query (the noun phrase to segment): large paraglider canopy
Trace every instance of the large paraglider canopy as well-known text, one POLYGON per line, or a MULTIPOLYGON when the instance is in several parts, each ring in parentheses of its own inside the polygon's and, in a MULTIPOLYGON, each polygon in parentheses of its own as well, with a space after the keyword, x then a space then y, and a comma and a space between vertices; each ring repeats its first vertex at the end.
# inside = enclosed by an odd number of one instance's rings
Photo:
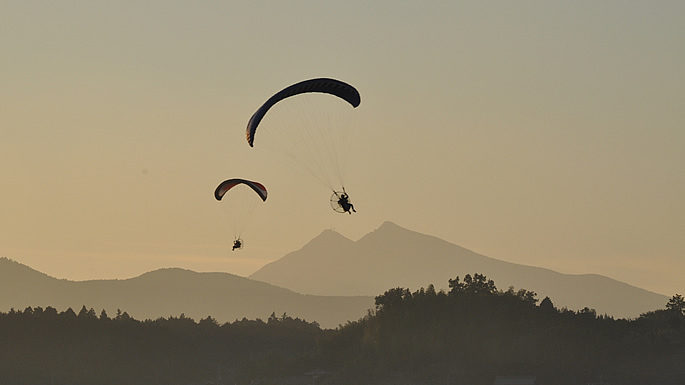
POLYGON ((217 187, 214 192, 214 196, 217 201, 222 201, 230 226, 234 236, 234 241, 232 250, 241 249, 244 245, 241 235, 247 227, 257 205, 266 201, 268 193, 265 187, 260 183, 243 179, 236 178, 223 181, 217 187))
POLYGON ((274 95, 270 98, 253 114, 248 123, 246 133, 246 137, 248 142, 251 147, 254 145, 255 135, 258 126, 265 115, 270 108, 280 101, 289 97, 306 93, 322 93, 334 95, 348 102, 351 106, 355 108, 359 106, 361 99, 359 92, 352 86, 344 82, 338 80, 327 78, 317 78, 300 82, 287 87, 274 95))
POLYGON ((279 162, 296 169, 332 191, 344 191, 348 148, 351 143, 354 111, 360 105, 361 97, 356 88, 349 84, 339 80, 328 78, 317 78, 298 82, 283 89, 267 99, 254 113, 248 123, 246 130, 246 139, 250 146, 263 150, 277 158, 279 162))

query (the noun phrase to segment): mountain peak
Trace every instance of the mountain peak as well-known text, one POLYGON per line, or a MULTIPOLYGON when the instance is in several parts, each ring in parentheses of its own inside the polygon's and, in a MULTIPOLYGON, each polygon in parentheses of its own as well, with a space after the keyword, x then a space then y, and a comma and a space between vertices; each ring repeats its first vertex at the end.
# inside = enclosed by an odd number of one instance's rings
POLYGON ((372 231, 361 238, 357 243, 364 243, 373 240, 377 242, 388 242, 392 243, 405 242, 415 242, 417 238, 429 238, 433 239, 434 237, 419 233, 415 231, 407 229, 389 221, 386 221, 380 225, 377 229, 372 231))
POLYGON ((386 222, 382 223, 378 230, 385 229, 395 229, 400 228, 398 229, 403 229, 402 227, 390 221, 384 221, 386 222))
POLYGON ((305 245, 304 247, 317 246, 323 244, 331 246, 331 244, 335 245, 351 243, 352 241, 341 234, 332 229, 325 229, 317 236, 305 245))
POLYGON ((412 232, 412 231, 402 227, 390 221, 385 221, 376 229, 367 234, 361 238, 365 238, 372 234, 376 235, 381 234, 385 234, 389 235, 392 234, 396 234, 399 232, 412 232))
POLYGON ((325 229, 321 232, 319 236, 336 236, 345 238, 343 235, 338 232, 333 228, 329 229, 325 229))
POLYGON ((282 287, 286 287, 287 279, 284 281, 276 280, 268 281, 270 277, 281 275, 288 277, 298 277, 302 274, 308 275, 314 272, 323 279, 325 279, 326 273, 326 269, 332 266, 336 266, 337 262, 342 259, 344 255, 350 255, 356 243, 331 229, 326 229, 316 237, 304 245, 300 250, 290 253, 279 259, 267 264, 248 277, 282 287))

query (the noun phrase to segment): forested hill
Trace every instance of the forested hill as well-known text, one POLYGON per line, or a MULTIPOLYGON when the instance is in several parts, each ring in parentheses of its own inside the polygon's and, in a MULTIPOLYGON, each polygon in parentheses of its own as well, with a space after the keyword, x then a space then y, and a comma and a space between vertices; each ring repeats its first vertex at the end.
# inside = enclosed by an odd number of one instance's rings
POLYGON ((124 311, 110 315, 83 307, 79 310, 58 311, 52 307, 32 307, 0 313, 0 384, 48 384, 101 385, 117 383, 137 384, 303 384, 326 385, 362 384, 373 385, 439 385, 492 384, 498 375, 523 375, 536 377, 536 385, 572 385, 596 383, 680 385, 685 376, 685 300, 679 295, 672 297, 663 308, 630 320, 599 316, 590 308, 574 311, 557 308, 548 297, 540 301, 527 289, 501 291, 485 275, 476 274, 449 280, 449 291, 437 291, 431 286, 414 291, 393 287, 375 298, 375 309, 363 318, 335 329, 322 330, 317 324, 288 316, 273 314, 265 320, 241 320, 222 324, 211 317, 195 320, 184 316, 138 321, 124 311))
POLYGON ((553 298, 558 305, 578 310, 586 306, 596 309, 598 313, 627 318, 636 317, 645 312, 659 308, 669 298, 604 276, 593 274, 564 274, 543 268, 512 263, 492 258, 432 236, 409 230, 390 222, 385 222, 377 229, 355 241, 346 238, 340 234, 330 230, 325 231, 301 248, 263 267, 248 277, 302 293, 321 295, 377 295, 390 287, 406 287, 414 290, 432 283, 438 288, 446 288, 447 279, 477 271, 495 280, 502 287, 524 287, 539 294, 553 298))
POLYGON ((593 309, 587 308, 575 311, 556 307, 548 297, 539 302, 533 292, 524 289, 503 291, 498 289, 493 281, 481 274, 450 280, 448 292, 437 291, 432 287, 413 291, 403 288, 391 289, 376 298, 377 309, 374 315, 346 326, 330 340, 323 354, 329 359, 330 369, 340 371, 345 383, 359 383, 369 378, 392 379, 389 383, 460 384, 492 383, 496 375, 521 375, 536 376, 538 385, 555 384, 682 384, 685 373, 685 302, 681 295, 675 295, 659 310, 646 313, 633 321, 598 315, 593 309))
POLYGON ((201 273, 175 268, 153 271, 131 279, 115 280, 71 281, 53 278, 7 258, 0 258, 0 312, 29 307, 51 307, 61 310, 69 308, 78 309, 84 306, 113 314, 118 309, 124 309, 135 319, 155 319, 161 317, 184 315, 196 319, 212 316, 220 322, 226 322, 244 318, 253 319, 265 319, 274 312, 317 322, 323 327, 330 328, 362 318, 373 305, 373 297, 347 297, 304 295, 265 283, 226 273, 201 273))

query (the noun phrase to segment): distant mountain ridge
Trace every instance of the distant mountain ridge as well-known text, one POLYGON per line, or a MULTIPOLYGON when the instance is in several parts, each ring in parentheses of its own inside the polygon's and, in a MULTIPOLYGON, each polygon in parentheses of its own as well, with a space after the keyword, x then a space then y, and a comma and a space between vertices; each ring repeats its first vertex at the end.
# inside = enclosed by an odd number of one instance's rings
POLYGON ((355 242, 331 230, 326 230, 303 247, 263 267, 248 277, 302 293, 321 295, 377 295, 392 287, 405 287, 413 291, 433 283, 438 288, 447 288, 448 280, 457 276, 463 277, 467 274, 481 273, 494 280, 499 289, 506 290, 509 286, 535 291, 540 299, 549 296, 557 307, 566 307, 577 310, 587 307, 595 309, 600 314, 606 314, 621 318, 634 318, 647 311, 664 308, 668 297, 629 285, 604 276, 593 274, 574 275, 559 273, 548 269, 511 263, 494 259, 434 237, 405 229, 391 222, 385 222, 377 229, 355 242))
POLYGON ((27 307, 52 307, 62 311, 70 307, 78 313, 82 306, 93 309, 99 314, 103 308, 112 317, 119 308, 138 320, 184 315, 198 321, 209 316, 222 323, 244 318, 266 320, 273 311, 279 316, 285 313, 292 317, 299 317, 310 322, 317 321, 322 327, 331 328, 363 317, 374 304, 373 296, 322 296, 298 294, 290 290, 227 273, 199 273, 178 268, 170 268, 153 271, 131 279, 112 280, 70 281, 52 277, 6 258, 0 258, 0 311, 6 312, 13 308, 22 310, 27 307))
POLYGON ((78 312, 83 305, 99 312, 104 309, 112 316, 119 308, 137 319, 153 319, 183 314, 197 320, 210 316, 223 323, 239 319, 265 319, 273 312, 318 322, 324 327, 331 328, 363 317, 374 304, 374 297, 394 287, 408 288, 413 291, 433 283, 438 289, 446 287, 449 279, 467 274, 481 273, 494 280, 499 289, 506 290, 509 286, 535 291, 540 299, 548 295, 556 306, 578 310, 588 306, 599 313, 621 318, 634 318, 647 311, 664 308, 669 297, 644 290, 600 275, 591 274, 577 275, 563 274, 547 269, 511 263, 494 259, 434 237, 405 229, 390 222, 386 223, 355 242, 331 230, 325 230, 300 249, 266 265, 247 278, 227 273, 200 273, 177 268, 159 269, 131 279, 113 280, 69 281, 52 277, 6 258, 0 258, 0 311, 40 306, 63 310, 69 307, 78 312))

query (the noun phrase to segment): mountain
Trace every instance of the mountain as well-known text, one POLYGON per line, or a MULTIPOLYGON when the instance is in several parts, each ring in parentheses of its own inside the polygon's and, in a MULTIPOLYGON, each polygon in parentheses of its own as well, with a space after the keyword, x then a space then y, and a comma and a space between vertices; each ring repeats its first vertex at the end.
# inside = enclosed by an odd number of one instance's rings
POLYGON ((27 307, 52 307, 62 311, 70 307, 77 313, 85 305, 88 309, 92 308, 99 314, 103 308, 112 317, 119 308, 138 320, 184 315, 197 321, 209 315, 221 323, 244 318, 265 320, 274 312, 279 316, 286 312, 289 316, 317 322, 324 328, 332 328, 363 317, 374 304, 373 296, 324 296, 299 294, 290 290, 227 273, 200 273, 177 268, 156 270, 131 279, 113 280, 70 281, 51 277, 7 258, 0 258, 0 311, 6 312, 13 308, 22 310, 27 307))
POLYGON ((549 295, 555 306, 578 310, 586 307, 594 309, 600 314, 606 314, 621 318, 634 318, 647 311, 663 308, 668 300, 666 296, 647 291, 600 275, 591 274, 573 275, 560 273, 547 269, 511 263, 494 259, 434 237, 405 229, 390 222, 385 222, 376 230, 354 242, 331 230, 326 230, 299 250, 288 254, 282 258, 267 265, 248 277, 302 293, 321 295, 379 295, 390 288, 403 287, 413 291, 433 283, 437 289, 447 288, 449 279, 468 274, 480 273, 495 281, 498 288, 505 290, 511 286, 537 292, 539 300, 549 295))

